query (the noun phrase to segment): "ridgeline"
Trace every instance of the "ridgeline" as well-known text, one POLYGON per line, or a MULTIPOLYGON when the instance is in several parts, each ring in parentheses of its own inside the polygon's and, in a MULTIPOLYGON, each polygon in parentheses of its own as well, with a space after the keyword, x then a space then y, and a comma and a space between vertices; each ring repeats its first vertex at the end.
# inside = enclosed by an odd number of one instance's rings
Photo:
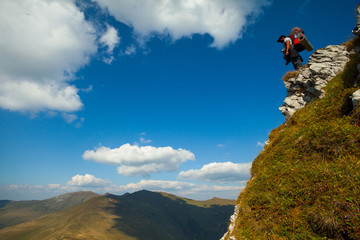
MULTIPOLYGON (((228 231, 222 239, 228 240, 252 239, 256 240, 263 239, 340 239, 347 240, 360 239, 360 109, 357 96, 360 88, 359 74, 360 62, 359 54, 360 50, 360 41, 358 37, 338 47, 334 46, 330 49, 343 49, 344 53, 332 55, 336 59, 331 59, 328 65, 321 68, 308 64, 300 71, 287 74, 284 78, 284 82, 288 89, 288 96, 302 101, 295 109, 285 102, 282 110, 287 119, 286 123, 273 130, 269 136, 269 140, 262 153, 254 160, 251 171, 251 178, 244 191, 240 194, 232 221, 228 231), (330 71, 331 64, 340 60, 346 62, 342 68, 337 68, 338 73, 330 71), (318 95, 317 99, 305 99, 309 94, 308 89, 319 90, 313 93, 318 95), (322 87, 316 88, 316 78, 320 79, 322 87), (329 79, 325 78, 330 72, 334 75, 329 79), (348 55, 348 59, 343 58, 348 55)), ((314 55, 324 54, 327 48, 316 51, 314 55)))

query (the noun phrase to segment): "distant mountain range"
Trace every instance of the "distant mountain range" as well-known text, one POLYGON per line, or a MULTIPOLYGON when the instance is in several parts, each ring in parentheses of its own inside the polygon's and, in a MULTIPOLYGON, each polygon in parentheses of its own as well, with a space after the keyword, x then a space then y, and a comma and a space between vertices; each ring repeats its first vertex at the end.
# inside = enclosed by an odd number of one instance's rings
POLYGON ((130 194, 125 194, 120 196, 110 194, 100 195, 90 192, 79 192, 66 194, 53 198, 41 201, 23 201, 19 202, 9 201, 0 201, 0 223, 2 227, 0 231, 0 239, 37 239, 90 239, 155 240, 206 240, 219 239, 227 229, 228 220, 234 209, 235 201, 216 198, 205 201, 196 201, 165 193, 152 192, 144 190, 130 194))

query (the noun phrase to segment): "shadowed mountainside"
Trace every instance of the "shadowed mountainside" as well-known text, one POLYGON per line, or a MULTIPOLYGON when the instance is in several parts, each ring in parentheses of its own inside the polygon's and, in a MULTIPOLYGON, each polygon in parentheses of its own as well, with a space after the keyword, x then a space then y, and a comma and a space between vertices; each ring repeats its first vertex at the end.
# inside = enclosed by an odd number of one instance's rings
POLYGON ((140 240, 153 239, 202 239, 207 240, 220 238, 222 234, 222 229, 226 230, 228 220, 225 218, 230 216, 234 208, 234 202, 230 205, 228 201, 224 200, 228 205, 209 205, 210 201, 204 201, 200 202, 192 200, 187 201, 182 198, 173 196, 170 198, 165 195, 157 193, 145 191, 140 191, 130 195, 117 197, 112 195, 106 196, 118 200, 115 206, 108 209, 117 216, 122 216, 116 220, 117 223, 115 227, 128 234, 135 237, 140 240))

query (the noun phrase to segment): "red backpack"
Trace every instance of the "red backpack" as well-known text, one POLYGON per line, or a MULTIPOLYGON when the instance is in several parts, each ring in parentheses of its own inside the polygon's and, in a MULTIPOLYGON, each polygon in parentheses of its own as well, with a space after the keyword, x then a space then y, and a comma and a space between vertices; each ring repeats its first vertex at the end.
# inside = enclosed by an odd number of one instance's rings
POLYGON ((293 43, 293 45, 300 44, 299 39, 300 35, 304 34, 304 32, 301 28, 297 27, 294 27, 290 32, 290 36, 289 36, 291 39, 293 43))

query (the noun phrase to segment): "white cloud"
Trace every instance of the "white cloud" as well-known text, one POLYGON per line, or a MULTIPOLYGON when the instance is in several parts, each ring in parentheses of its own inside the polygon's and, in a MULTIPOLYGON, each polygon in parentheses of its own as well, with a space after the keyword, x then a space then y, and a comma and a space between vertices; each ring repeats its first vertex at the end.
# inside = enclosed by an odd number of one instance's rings
POLYGON ((127 47, 123 53, 125 55, 130 56, 135 55, 136 51, 136 49, 135 45, 130 45, 132 46, 127 47))
POLYGON ((107 51, 107 56, 106 56, 102 59, 108 64, 112 64, 110 63, 114 60, 113 53, 114 49, 120 42, 120 38, 117 31, 113 26, 107 25, 107 31, 103 34, 99 40, 100 44, 101 44, 107 48, 106 53, 107 51))
POLYGON ((220 148, 223 148, 227 145, 223 144, 218 144, 216 145, 220 148))
POLYGON ((107 27, 107 31, 104 34, 100 39, 99 41, 105 46, 107 47, 107 51, 110 53, 112 53, 115 47, 119 44, 120 40, 120 38, 116 29, 112 26, 108 25, 107 27))
POLYGON ((269 0, 167 0, 124 0, 120 1, 112 0, 92 0, 99 3, 100 6, 106 9, 119 21, 133 27, 135 32, 142 38, 150 37, 153 33, 168 35, 175 41, 183 37, 191 37, 194 33, 204 34, 208 33, 214 38, 213 47, 222 48, 232 42, 234 42, 242 36, 244 29, 249 22, 249 17, 254 18, 261 12, 261 8, 269 4, 269 0))
MULTIPOLYGON (((44 110, 55 110, 67 112, 75 111, 81 109, 83 105, 77 93, 78 91, 75 86, 68 85, 64 82, 53 80, 49 82, 37 82, 38 79, 25 78, 19 79, 2 75, 1 66, 0 67, 0 107, 15 111, 24 111, 36 112, 44 110)), ((2 58, 0 54, 0 63, 2 58)))
POLYGON ((131 183, 123 186, 119 186, 119 188, 123 191, 129 191, 131 192, 140 190, 145 189, 155 191, 177 190, 192 189, 195 185, 195 184, 183 182, 175 181, 152 180, 141 180, 140 182, 136 183, 131 183))
POLYGON ((195 170, 194 169, 186 171, 181 171, 178 176, 179 179, 186 180, 196 180, 212 182, 218 182, 222 183, 227 182, 234 182, 245 181, 250 178, 250 171, 251 163, 240 163, 236 164, 236 163, 229 162, 219 163, 215 162, 203 166, 201 169, 195 170))
POLYGON ((66 122, 70 124, 71 123, 72 123, 79 118, 74 114, 63 113, 63 117, 66 122))
POLYGON ((79 90, 86 93, 88 93, 93 91, 93 86, 91 85, 90 84, 88 88, 85 88, 79 90))
POLYGON ((152 140, 143 138, 142 136, 140 139, 139 139, 142 144, 147 144, 152 142, 152 140))
POLYGON ((100 178, 96 178, 95 176, 88 174, 84 174, 86 175, 77 175, 72 177, 72 180, 67 183, 68 186, 86 187, 90 187, 94 188, 99 187, 103 187, 107 186, 112 185, 111 181, 109 180, 105 180, 100 178))
POLYGON ((89 150, 85 151, 82 157, 86 160, 90 160, 101 163, 114 164, 120 165, 118 168, 118 173, 126 176, 148 176, 152 173, 157 173, 163 171, 172 172, 177 171, 180 165, 181 164, 189 160, 194 160, 195 158, 194 154, 181 148, 176 150, 171 147, 161 147, 157 148, 150 146, 144 146, 140 147, 135 145, 125 144, 118 148, 112 149, 105 147, 100 147, 93 150, 89 150))
POLYGON ((95 31, 91 25, 85 21, 83 13, 79 11, 72 0, 2 0, 0 4, 1 13, 0 18, 0 107, 15 111, 29 111, 34 112, 48 110, 68 112, 76 111, 82 108, 83 104, 77 94, 78 90, 74 85, 70 85, 70 81, 77 70, 88 63, 91 56, 97 51, 95 31))

